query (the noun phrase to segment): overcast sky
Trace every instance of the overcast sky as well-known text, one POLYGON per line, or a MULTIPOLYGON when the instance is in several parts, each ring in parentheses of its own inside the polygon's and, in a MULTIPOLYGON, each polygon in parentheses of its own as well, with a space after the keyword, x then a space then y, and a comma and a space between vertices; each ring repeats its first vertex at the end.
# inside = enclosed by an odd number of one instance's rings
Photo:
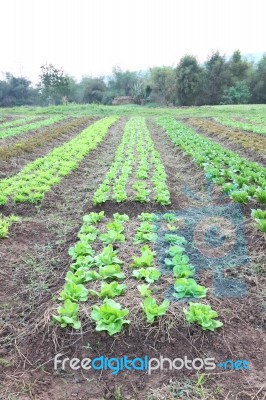
POLYGON ((186 53, 198 56, 199 61, 203 61, 213 51, 218 50, 229 55, 237 49, 246 54, 266 51, 266 0, 0 0, 0 72, 9 71, 14 74, 26 76, 36 82, 40 71, 40 65, 47 62, 63 68, 69 74, 78 78, 85 74, 94 76, 110 74, 113 66, 118 65, 123 69, 142 70, 157 65, 176 65, 181 57, 186 53))

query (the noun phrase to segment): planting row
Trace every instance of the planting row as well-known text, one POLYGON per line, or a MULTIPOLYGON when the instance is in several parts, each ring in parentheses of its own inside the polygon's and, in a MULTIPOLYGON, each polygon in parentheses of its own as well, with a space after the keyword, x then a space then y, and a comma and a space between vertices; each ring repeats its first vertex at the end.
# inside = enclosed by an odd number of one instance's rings
POLYGON ((145 122, 145 118, 141 117, 132 117, 126 124, 122 140, 116 152, 115 159, 104 180, 97 190, 94 195, 93 201, 95 205, 100 204, 112 199, 117 202, 122 202, 128 199, 140 202, 147 202, 152 200, 165 205, 170 204, 170 194, 167 185, 167 178, 164 167, 161 161, 159 153, 156 151, 148 129, 145 122))
POLYGON ((243 122, 223 116, 220 116, 215 118, 215 120, 224 125, 243 130, 263 135, 266 135, 266 124, 262 125, 261 126, 256 124, 256 120, 249 122, 243 122))
POLYGON ((246 204, 252 197, 257 203, 266 204, 266 169, 255 162, 250 162, 231 151, 225 149, 221 146, 208 139, 203 137, 190 128, 172 118, 158 118, 158 124, 167 132, 174 144, 178 145, 184 151, 192 157, 193 161, 204 169, 207 178, 212 179, 213 182, 221 185, 223 192, 228 194, 234 201, 246 204))
POLYGON ((8 128, 3 130, 0 130, 0 139, 13 136, 31 131, 33 131, 42 127, 48 126, 56 123, 65 118, 66 117, 60 116, 53 116, 53 117, 28 124, 15 127, 8 128))
POLYGON ((209 134, 219 138, 225 138, 231 142, 237 143, 238 145, 243 146, 244 149, 250 149, 255 151, 261 155, 266 155, 266 137, 259 137, 255 135, 249 135, 245 133, 240 131, 232 130, 226 126, 222 126, 212 121, 201 118, 201 119, 196 118, 192 118, 187 120, 188 123, 194 127, 198 128, 209 134))
POLYGON ((0 148, 0 159, 6 161, 12 157, 16 157, 21 155, 24 153, 28 153, 52 140, 56 139, 62 135, 66 135, 72 132, 74 132, 78 129, 83 127, 87 123, 91 120, 87 117, 80 117, 82 118, 77 118, 72 121, 63 124, 58 126, 52 126, 40 132, 29 138, 24 139, 17 142, 5 145, 0 148))
MULTIPOLYGON (((26 124, 39 118, 36 116, 31 116, 29 117, 21 118, 12 120, 10 121, 4 122, 0 124, 0 130, 4 130, 3 129, 12 127, 20 125, 26 124)), ((1 123, 1 119, 0 121, 1 123)))
POLYGON ((81 160, 103 140, 109 128, 117 119, 116 117, 108 117, 96 122, 84 130, 73 139, 67 142, 63 145, 54 149, 47 156, 37 159, 33 162, 28 164, 21 172, 10 178, 4 179, 0 182, 0 204, 5 205, 10 198, 16 202, 30 202, 35 203, 41 201, 46 193, 65 176, 78 167, 81 160))
POLYGON ((22 220, 17 216, 13 215, 13 214, 7 217, 3 216, 0 213, 0 239, 7 238, 9 237, 10 229, 13 224, 16 223, 20 222, 22 220))
MULTIPOLYGON (((129 290, 125 283, 120 282, 132 278, 137 282, 145 281, 137 286, 137 291, 144 301, 136 299, 145 316, 148 323, 152 323, 160 316, 166 314, 169 306, 169 300, 164 299, 160 304, 154 296, 156 291, 153 283, 160 279, 161 273, 155 266, 156 253, 152 247, 157 238, 155 221, 159 218, 154 214, 142 213, 138 218, 139 223, 133 238, 133 244, 138 247, 136 251, 141 255, 131 256, 131 263, 125 266, 123 261, 119 258, 119 245, 127 240, 125 233, 125 226, 130 218, 124 214, 114 214, 111 222, 105 223, 104 212, 97 213, 93 212, 83 218, 83 224, 78 234, 79 241, 68 252, 73 261, 65 277, 66 282, 59 296, 59 300, 64 302, 63 306, 58 307, 54 320, 64 327, 81 328, 81 322, 79 316, 79 304, 83 302, 85 309, 85 315, 87 315, 87 301, 93 304, 90 317, 96 324, 96 331, 107 331, 110 336, 121 331, 124 324, 130 324, 130 320, 124 319, 131 311, 127 308, 123 308, 122 304, 112 299, 120 296, 122 301, 135 298, 132 294, 132 283, 129 290), (99 247, 98 242, 102 243, 101 251, 96 254, 95 247, 99 247), (83 284, 89 284, 94 286, 88 288, 83 284), (131 291, 127 296, 127 290, 131 291)), ((167 252, 168 258, 164 259, 168 267, 173 269, 175 279, 175 297, 179 299, 184 298, 196 298, 205 297, 207 289, 197 284, 195 280, 191 278, 195 271, 188 263, 188 257, 183 254, 184 238, 171 234, 165 234, 165 240, 172 244, 167 252)), ((218 314, 207 305, 196 303, 190 303, 189 308, 184 310, 187 321, 199 324, 205 330, 213 330, 223 324, 214 319, 218 314)), ((169 221, 169 213, 162 217, 169 221)))

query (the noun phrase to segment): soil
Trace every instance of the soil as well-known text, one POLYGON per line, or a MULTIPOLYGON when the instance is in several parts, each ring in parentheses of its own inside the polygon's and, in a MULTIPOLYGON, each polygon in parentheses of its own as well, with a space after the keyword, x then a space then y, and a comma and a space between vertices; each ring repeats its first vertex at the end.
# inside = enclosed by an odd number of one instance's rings
MULTIPOLYGON (((167 173, 172 202, 172 206, 160 207, 154 203, 138 204, 131 201, 119 205, 110 201, 101 206, 92 207, 92 196, 114 160, 115 151, 121 139, 126 118, 121 118, 110 130, 104 141, 82 161, 79 168, 66 177, 48 193, 40 206, 9 204, 0 208, 5 215, 12 213, 23 216, 22 222, 11 227, 10 238, 0 241, 2 292, 0 298, 1 309, 0 330, 1 334, 0 369, 2 376, 0 398, 4 400, 28 400, 107 399, 111 400, 124 399, 157 400, 162 399, 236 399, 241 400, 264 399, 266 395, 264 386, 266 371, 264 359, 265 350, 265 258, 266 238, 256 230, 250 216, 250 205, 243 208, 245 237, 249 260, 242 265, 223 269, 222 279, 238 279, 245 283, 248 290, 247 296, 240 298, 216 297, 214 291, 214 271, 209 268, 199 270, 198 281, 209 288, 207 301, 218 313, 224 327, 214 332, 203 332, 196 326, 185 323, 182 310, 184 302, 179 301, 171 302, 170 311, 155 324, 149 325, 145 322, 139 306, 141 301, 129 272, 129 266, 125 270, 129 290, 128 295, 122 298, 121 303, 130 308, 131 325, 121 334, 111 337, 104 333, 95 333, 95 327, 89 317, 90 309, 87 304, 82 306, 82 332, 65 330, 50 323, 56 307, 58 294, 62 288, 69 265, 68 248, 76 242, 76 235, 82 223, 83 216, 88 212, 104 210, 108 221, 114 212, 127 213, 130 217, 130 222, 126 228, 127 242, 120 245, 120 253, 127 266, 134 251, 134 246, 130 239, 138 223, 137 216, 142 212, 154 212, 160 215, 167 210, 186 215, 187 210, 195 216, 208 206, 229 207, 231 203, 216 186, 210 189, 206 184, 203 172, 182 151, 175 147, 165 133, 150 119, 148 125, 156 148, 160 153, 167 173), (205 374, 202 384, 197 373, 188 370, 171 370, 153 371, 151 375, 146 372, 122 371, 113 376, 110 371, 88 371, 54 370, 53 363, 54 356, 59 352, 69 357, 97 357, 101 355, 119 357, 126 355, 130 358, 147 356, 151 357, 188 358, 211 357, 218 361, 245 359, 250 362, 250 371, 223 371, 219 369, 205 374)), ((170 276, 164 274, 157 286, 156 297, 161 301, 167 288, 173 283, 170 276)))

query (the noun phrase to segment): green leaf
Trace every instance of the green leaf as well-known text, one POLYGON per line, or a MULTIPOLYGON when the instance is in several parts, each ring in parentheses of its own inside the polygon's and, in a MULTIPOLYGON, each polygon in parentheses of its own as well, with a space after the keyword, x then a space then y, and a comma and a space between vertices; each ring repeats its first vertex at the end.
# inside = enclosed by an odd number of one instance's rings
POLYGON ((125 275, 121 272, 121 268, 120 265, 108 265, 106 266, 100 266, 99 269, 99 274, 102 279, 124 279, 125 277, 125 275))
POLYGON ((88 290, 81 284, 76 284, 72 282, 69 282, 64 285, 64 290, 60 293, 59 300, 64 300, 68 299, 74 302, 78 302, 83 301, 81 302, 87 301, 88 297, 88 290))
POLYGON ((113 250, 113 246, 110 244, 102 250, 102 252, 94 258, 95 262, 96 265, 99 266, 115 264, 123 264, 123 262, 116 256, 117 252, 116 250, 113 250))
POLYGON ((148 283, 152 283, 160 278, 161 274, 161 272, 157 269, 153 267, 150 267, 146 268, 142 268, 137 270, 133 270, 133 276, 137 279, 143 279, 148 283))
POLYGON ((174 288, 176 292, 176 293, 173 294, 173 296, 179 299, 186 297, 193 297, 197 298, 206 297, 207 290, 204 286, 198 285, 196 281, 194 279, 190 278, 179 278, 175 281, 174 288))
POLYGON ((145 313, 147 318, 147 322, 152 323, 153 323, 156 317, 164 315, 168 309, 169 305, 169 301, 168 300, 164 300, 160 305, 157 304, 156 299, 155 299, 151 297, 147 297, 141 305, 142 308, 145 313))
POLYGON ((183 308, 184 314, 185 312, 186 321, 200 325, 203 330, 209 330, 213 331, 218 328, 224 325, 223 324, 223 323, 214 319, 218 316, 217 312, 215 311, 208 305, 197 303, 191 303, 193 302, 189 303, 189 309, 185 308, 183 308))
POLYGON ((105 243, 110 244, 116 242, 125 242, 125 236, 122 234, 113 230, 111 230, 106 233, 101 234, 100 236, 100 240, 105 243))
POLYGON ((141 257, 138 257, 132 256, 134 263, 131 264, 132 267, 139 267, 137 268, 144 267, 151 267, 153 263, 154 259, 154 255, 157 254, 151 250, 148 245, 144 245, 146 246, 141 247, 140 252, 141 250, 141 257))
POLYGON ((152 291, 149 289, 150 285, 142 284, 143 285, 138 285, 137 288, 140 293, 142 297, 149 297, 151 295, 152 291))
POLYGON ((101 306, 94 305, 91 313, 91 317, 96 323, 96 331, 107 331, 108 335, 113 335, 116 333, 121 332, 122 328, 124 324, 129 324, 131 320, 125 320, 124 317, 128 315, 129 311, 128 309, 122 309, 120 304, 111 299, 105 299, 103 305, 101 306))
POLYGON ((53 319, 58 322, 60 323, 61 327, 65 327, 69 326, 75 329, 80 329, 81 325, 80 321, 78 319, 78 312, 79 308, 78 304, 71 302, 72 301, 68 299, 64 301, 64 306, 62 307, 63 306, 58 307, 57 312, 60 315, 56 315, 58 316, 53 315, 53 319))

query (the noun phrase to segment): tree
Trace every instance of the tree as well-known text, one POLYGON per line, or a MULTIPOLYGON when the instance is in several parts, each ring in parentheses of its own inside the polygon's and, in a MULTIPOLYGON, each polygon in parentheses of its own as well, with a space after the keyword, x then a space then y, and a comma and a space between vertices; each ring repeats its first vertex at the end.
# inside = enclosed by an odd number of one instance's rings
POLYGON ((221 102, 224 91, 230 84, 230 71, 227 63, 224 56, 221 56, 218 51, 211 55, 205 64, 205 79, 203 91, 203 103, 213 105, 218 104, 221 102))
POLYGON ((132 94, 132 89, 134 85, 138 82, 139 78, 138 73, 136 72, 127 71, 123 71, 118 67, 114 67, 112 73, 113 71, 113 75, 112 77, 109 81, 108 86, 109 90, 113 93, 113 97, 124 96, 131 96, 132 94))
POLYGON ((36 102, 36 90, 30 87, 31 83, 29 80, 23 77, 15 77, 9 73, 5 73, 5 81, 0 81, 0 106, 7 107, 24 105, 28 104, 32 104, 36 102))
POLYGON ((266 103, 266 53, 259 62, 255 71, 254 74, 251 85, 252 89, 252 99, 254 103, 266 103))
POLYGON ((150 70, 150 85, 152 92, 150 96, 150 100, 159 104, 167 105, 171 104, 175 104, 176 98, 176 78, 174 69, 171 67, 155 67, 150 70))
POLYGON ((247 80, 249 77, 252 66, 249 62, 243 59, 239 50, 238 50, 233 53, 233 54, 230 60, 229 61, 228 65, 231 75, 232 83, 234 84, 237 82, 247 80))
POLYGON ((102 103, 103 97, 106 90, 106 85, 102 78, 88 78, 86 84, 83 96, 83 102, 88 103, 102 103))
POLYGON ((177 80, 177 92, 178 98, 180 105, 188 106, 197 104, 197 100, 200 90, 202 78, 202 70, 198 63, 196 57, 189 55, 185 55, 180 61, 178 65, 176 70, 177 80))
POLYGON ((41 72, 40 76, 39 89, 42 97, 45 102, 49 104, 60 104, 63 97, 68 96, 69 92, 69 79, 64 73, 62 69, 57 69, 51 64, 47 65, 41 65, 41 72))
POLYGON ((244 81, 240 81, 235 84, 236 85, 225 89, 224 95, 222 99, 222 104, 246 104, 249 102, 251 95, 249 88, 245 82, 244 81))

